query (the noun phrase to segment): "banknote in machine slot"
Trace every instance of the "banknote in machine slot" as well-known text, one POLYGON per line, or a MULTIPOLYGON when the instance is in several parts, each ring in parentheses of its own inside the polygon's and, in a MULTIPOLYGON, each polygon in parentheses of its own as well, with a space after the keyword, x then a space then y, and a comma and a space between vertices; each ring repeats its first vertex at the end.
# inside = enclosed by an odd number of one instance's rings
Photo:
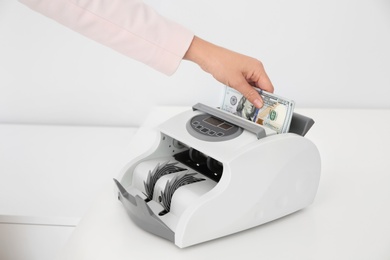
POLYGON ((221 109, 269 128, 279 133, 288 133, 294 109, 295 102, 271 93, 270 93, 257 89, 263 100, 264 104, 262 108, 258 109, 245 98, 241 93, 230 87, 226 87, 225 95, 221 109))

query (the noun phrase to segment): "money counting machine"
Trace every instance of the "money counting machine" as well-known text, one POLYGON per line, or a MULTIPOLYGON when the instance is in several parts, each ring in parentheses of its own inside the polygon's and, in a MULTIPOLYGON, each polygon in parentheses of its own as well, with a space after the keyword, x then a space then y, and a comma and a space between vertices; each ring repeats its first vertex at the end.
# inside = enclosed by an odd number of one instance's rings
POLYGON ((263 224, 302 209, 313 202, 318 186, 320 174, 320 157, 316 146, 304 136, 315 121, 302 115, 294 114, 289 133, 277 134, 272 130, 224 111, 201 104, 196 104, 193 109, 177 115, 163 123, 156 129, 156 140, 150 149, 127 164, 122 171, 120 181, 115 180, 119 190, 118 197, 123 204, 131 219, 141 228, 171 241, 181 248, 224 236, 263 224))

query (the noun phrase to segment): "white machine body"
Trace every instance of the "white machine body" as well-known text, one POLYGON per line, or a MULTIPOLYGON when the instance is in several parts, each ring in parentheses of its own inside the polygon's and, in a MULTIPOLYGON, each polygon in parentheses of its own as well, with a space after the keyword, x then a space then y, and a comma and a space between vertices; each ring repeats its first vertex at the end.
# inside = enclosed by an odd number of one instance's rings
MULTIPOLYGON (((191 119, 199 115, 209 114, 199 110, 189 110, 173 117, 162 124, 156 130, 156 140, 149 150, 132 161, 122 170, 120 184, 118 181, 119 197, 133 220, 145 230, 169 239, 181 248, 204 242, 257 226, 295 212, 311 204, 315 198, 320 178, 320 155, 315 145, 308 139, 296 133, 276 134, 273 130, 263 129, 262 137, 240 127, 241 131, 238 135, 226 140, 203 139, 190 131, 191 119), (174 191, 170 201, 170 210, 166 211, 161 203, 161 197, 167 185, 180 177, 185 172, 192 173, 196 181, 179 187, 174 191), (179 170, 162 176, 156 181, 152 199, 146 199, 146 184, 148 177, 154 170, 165 163, 175 163, 179 170), (207 160, 206 167, 214 165, 206 175, 203 171, 202 159, 207 160), (178 159, 182 154, 187 155, 186 159, 178 159), (188 160, 188 153, 192 154, 188 160), (195 154, 199 156, 194 160, 195 154)), ((232 125, 230 117, 235 118, 233 122, 241 122, 242 118, 222 112, 224 120, 232 125)), ((257 128, 262 126, 249 122, 257 128)))

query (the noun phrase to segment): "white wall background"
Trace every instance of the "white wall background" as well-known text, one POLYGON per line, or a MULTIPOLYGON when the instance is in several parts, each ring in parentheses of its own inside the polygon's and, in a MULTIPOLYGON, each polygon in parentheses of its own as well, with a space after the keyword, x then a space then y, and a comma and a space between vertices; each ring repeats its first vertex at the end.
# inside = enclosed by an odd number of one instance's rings
MULTIPOLYGON (((360 108, 390 108, 390 0, 299 0, 295 1, 283 0, 148 0, 158 11, 193 30, 197 35, 215 43, 262 60, 276 89, 275 93, 295 100, 297 107, 360 108)), ((200 102, 215 106, 221 104, 224 87, 193 64, 184 61, 174 76, 168 77, 90 40, 27 8, 14 0, 0 0, 0 122, 13 123, 35 123, 113 125, 136 125, 142 122, 142 115, 153 105, 191 105, 200 102)))

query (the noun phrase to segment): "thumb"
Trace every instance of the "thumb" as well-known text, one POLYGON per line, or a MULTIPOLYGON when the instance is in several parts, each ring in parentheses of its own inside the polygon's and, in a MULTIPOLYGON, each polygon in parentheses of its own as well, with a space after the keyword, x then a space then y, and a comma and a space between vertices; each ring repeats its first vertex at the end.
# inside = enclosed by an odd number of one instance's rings
POLYGON ((231 85, 231 87, 235 89, 244 95, 245 98, 257 108, 261 108, 263 105, 263 101, 259 93, 243 78, 242 79, 242 80, 236 84, 235 85, 231 85))

